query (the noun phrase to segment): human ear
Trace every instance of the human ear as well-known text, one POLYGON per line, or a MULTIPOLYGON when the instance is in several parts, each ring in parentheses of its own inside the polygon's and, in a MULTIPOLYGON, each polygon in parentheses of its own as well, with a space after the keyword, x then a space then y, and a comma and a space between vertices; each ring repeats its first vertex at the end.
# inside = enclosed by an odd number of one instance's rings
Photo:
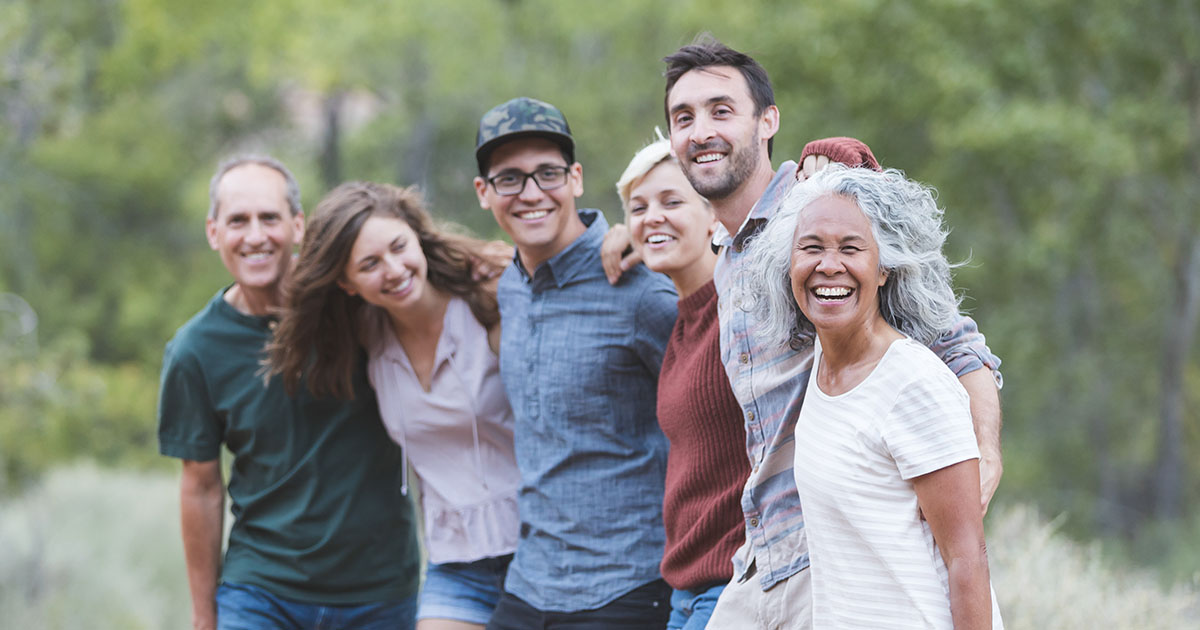
POLYGON ((481 208, 486 210, 490 210, 490 205, 487 199, 486 190, 488 184, 486 180, 479 176, 476 176, 473 181, 474 186, 478 201, 481 208))
POLYGON ((579 198, 583 193, 583 170, 582 166, 579 162, 575 162, 570 167, 570 173, 573 177, 572 191, 574 197, 579 198))

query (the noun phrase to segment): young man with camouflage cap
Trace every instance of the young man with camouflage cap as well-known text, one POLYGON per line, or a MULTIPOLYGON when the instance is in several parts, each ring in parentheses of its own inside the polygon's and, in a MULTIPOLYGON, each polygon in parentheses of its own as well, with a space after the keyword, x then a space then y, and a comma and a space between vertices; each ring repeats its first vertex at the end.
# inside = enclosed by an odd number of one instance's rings
POLYGON ((518 98, 496 106, 482 117, 477 137, 478 177, 473 181, 481 207, 490 211, 516 244, 516 257, 500 278, 501 372, 514 411, 516 454, 522 478, 519 498, 521 537, 505 583, 505 591, 488 627, 493 630, 540 628, 663 628, 668 615, 670 590, 657 572, 664 543, 661 511, 667 444, 655 420, 656 384, 665 346, 676 316, 676 295, 668 280, 643 268, 630 272, 618 286, 609 285, 597 254, 608 225, 600 211, 574 207, 583 190, 582 167, 574 158, 574 140, 563 114, 553 106, 530 98, 518 98))

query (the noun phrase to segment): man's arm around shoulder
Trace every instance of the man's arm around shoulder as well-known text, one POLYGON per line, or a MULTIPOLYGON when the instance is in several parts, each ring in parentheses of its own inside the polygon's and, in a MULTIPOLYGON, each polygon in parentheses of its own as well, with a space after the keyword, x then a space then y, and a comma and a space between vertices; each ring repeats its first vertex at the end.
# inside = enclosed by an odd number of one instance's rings
POLYGON ((1001 408, 996 381, 991 370, 982 368, 960 375, 959 380, 968 393, 971 415, 981 457, 979 462, 982 508, 985 515, 992 498, 998 487, 1003 470, 1000 442, 1001 408))
POLYGON ((193 611, 193 629, 198 630, 215 629, 217 624, 216 591, 220 572, 224 509, 224 487, 219 459, 208 461, 185 460, 183 462, 180 497, 181 530, 193 611))
POLYGON ((985 512, 999 484, 1003 468, 1000 443, 1001 411, 998 391, 1001 377, 999 372, 1000 360, 986 345, 986 340, 973 319, 964 315, 950 331, 933 343, 931 348, 957 376, 970 398, 970 409, 979 448, 981 453, 980 470, 982 508, 985 512))

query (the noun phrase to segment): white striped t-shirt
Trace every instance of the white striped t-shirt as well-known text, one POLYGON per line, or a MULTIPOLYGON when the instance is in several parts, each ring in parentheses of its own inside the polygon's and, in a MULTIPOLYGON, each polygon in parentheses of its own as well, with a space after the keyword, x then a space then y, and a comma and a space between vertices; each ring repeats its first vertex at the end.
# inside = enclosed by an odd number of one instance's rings
MULTIPOLYGON (((912 478, 979 456, 966 393, 952 372, 931 351, 908 338, 894 341, 873 371, 853 389, 836 397, 824 394, 816 384, 822 350, 817 343, 806 399, 797 423, 794 473, 804 513, 811 561, 814 629, 885 628, 952 629, 947 570, 927 524, 920 518, 912 478)), ((1002 627, 993 594, 993 627, 1002 627)))

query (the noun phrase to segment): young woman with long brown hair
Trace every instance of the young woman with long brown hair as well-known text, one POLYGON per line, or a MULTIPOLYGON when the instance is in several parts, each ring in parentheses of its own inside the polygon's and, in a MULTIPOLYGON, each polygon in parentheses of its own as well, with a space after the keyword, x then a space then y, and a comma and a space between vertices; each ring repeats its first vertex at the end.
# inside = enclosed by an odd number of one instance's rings
POLYGON ((421 630, 480 628, 486 623, 499 596, 507 564, 516 545, 519 526, 516 497, 519 480, 513 449, 512 414, 498 370, 499 317, 494 284, 471 277, 479 243, 436 229, 416 190, 365 181, 340 185, 321 201, 310 220, 288 291, 287 306, 269 350, 270 370, 280 373, 291 389, 303 379, 314 394, 346 397, 352 366, 366 355, 369 373, 389 435, 401 446, 419 481, 429 565, 420 597, 417 627, 421 630))

